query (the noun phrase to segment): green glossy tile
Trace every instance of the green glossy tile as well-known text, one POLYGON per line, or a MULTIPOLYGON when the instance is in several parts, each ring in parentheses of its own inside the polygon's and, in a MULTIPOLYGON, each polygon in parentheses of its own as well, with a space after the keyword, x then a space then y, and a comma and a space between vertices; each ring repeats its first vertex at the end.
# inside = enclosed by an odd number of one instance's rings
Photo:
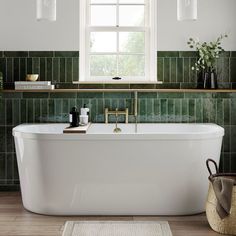
POLYGON ((174 99, 168 99, 167 116, 167 122, 171 123, 175 122, 175 106, 174 99))
POLYGON ((146 115, 147 117, 147 100, 145 99, 139 99, 138 102, 139 114, 139 118, 140 122, 146 122, 147 118, 146 115))
POLYGON ((46 59, 44 58, 40 58, 40 80, 42 81, 46 81, 46 59))
POLYGON ((61 121, 62 107, 62 99, 56 99, 54 100, 55 104, 55 108, 54 112, 55 116, 55 122, 59 122, 61 121))
MULTIPOLYGON (((41 122, 43 123, 47 123, 48 121, 48 113, 49 115, 48 106, 48 100, 46 99, 42 99, 41 102, 41 114, 40 112, 41 118, 41 122)), ((63 112, 63 102, 62 104, 61 111, 61 116, 63 112)))
POLYGON ((215 123, 216 121, 216 104, 215 99, 204 99, 203 102, 203 122, 206 123, 215 123))
POLYGON ((140 84, 130 84, 130 89, 155 89, 156 88, 156 84, 142 84, 138 83, 140 84))
POLYGON ((216 117, 216 123, 220 125, 224 125, 224 110, 223 99, 217 99, 216 102, 216 108, 217 112, 216 117))
POLYGON ((161 122, 168 122, 168 99, 160 99, 160 104, 161 118, 161 122))
POLYGON ((198 57, 198 53, 195 51, 180 51, 179 53, 179 57, 186 58, 186 57, 189 58, 197 58, 198 57))
MULTIPOLYGON (((77 95, 77 97, 82 99, 85 98, 95 98, 93 99, 99 98, 103 98, 104 94, 101 92, 78 92, 77 95)), ((116 97, 120 97, 118 96, 114 96, 116 95, 112 96, 115 98, 116 97)), ((106 97, 109 97, 109 95, 108 93, 106 97)))
POLYGON ((3 80, 5 83, 7 79, 6 72, 6 58, 0 58, 0 70, 3 74, 3 80))
POLYGON ((158 58, 157 61, 157 75, 158 81, 164 81, 164 59, 162 58, 158 58))
POLYGON ((21 123, 20 110, 20 100, 16 99, 14 99, 13 102, 13 113, 14 111, 13 118, 13 124, 15 125, 19 125, 21 123))
POLYGON ((154 122, 154 103, 155 99, 147 99, 147 109, 146 118, 146 122, 150 123, 154 122))
POLYGON ((129 89, 130 88, 130 84, 105 84, 103 85, 99 88, 112 89, 129 89))
POLYGON ((179 57, 179 52, 177 51, 158 51, 157 54, 158 59, 160 57, 169 57, 167 58, 172 57, 179 57))
POLYGON ((7 101, 6 99, 6 124, 9 125, 13 125, 13 104, 12 106, 13 101, 8 99, 7 101))
POLYGON ((0 144, 1 142, 0 149, 0 153, 6 152, 7 151, 6 148, 6 127, 4 126, 0 126, 0 144))
POLYGON ((14 151, 14 140, 12 134, 12 128, 15 126, 8 126, 6 129, 6 149, 7 147, 6 151, 10 153, 14 151))
POLYGON ((236 152, 236 127, 235 125, 231 125, 233 126, 230 126, 230 139, 231 143, 230 146, 230 152, 236 152))
POLYGON ((196 122, 199 123, 203 123, 203 100, 201 98, 197 98, 199 99, 196 99, 196 122))
POLYGON ((79 57, 79 51, 56 51, 55 53, 55 57, 61 57, 59 58, 68 57, 79 57))
POLYGON ((192 123, 196 123, 197 118, 196 117, 197 110, 196 109, 196 103, 195 99, 189 99, 188 104, 189 118, 189 122, 192 123))
POLYGON ((33 118, 34 122, 39 123, 40 121, 40 116, 41 106, 41 102, 40 100, 42 99, 34 99, 34 111, 33 118))
POLYGON ((236 108, 236 100, 224 99, 224 123, 225 125, 236 124, 236 121, 234 108, 236 108))
POLYGON ((30 51, 29 53, 29 57, 38 57, 36 58, 43 57, 53 57, 54 56, 54 52, 52 51, 30 51))
POLYGON ((53 81, 53 65, 52 58, 46 58, 46 80, 49 81, 53 81))
POLYGON ((187 123, 189 122, 189 118, 188 107, 189 109, 188 103, 188 99, 183 99, 182 102, 182 108, 181 106, 182 110, 182 118, 181 116, 182 121, 180 122, 187 123))
POLYGON ((184 74, 183 67, 183 59, 181 58, 180 57, 177 61, 177 82, 183 82, 183 75, 184 77, 183 72, 184 74))
POLYGON ((0 180, 4 182, 5 182, 6 176, 6 167, 5 169, 6 165, 6 157, 5 157, 6 155, 2 153, 0 153, 0 180))
POLYGON ((125 93, 121 92, 123 93, 119 92, 112 93, 110 92, 105 92, 104 94, 104 98, 112 98, 110 99, 115 98, 113 99, 119 98, 123 98, 123 99, 127 98, 131 98, 133 95, 132 93, 128 92, 123 92, 125 93))
POLYGON ((34 119, 33 114, 34 116, 34 106, 33 99, 27 99, 26 110, 27 118, 27 122, 29 123, 33 123, 34 119))
POLYGON ((79 79, 79 59, 78 58, 74 58, 72 59, 73 67, 73 81, 78 81, 79 79))
POLYGON ((224 126, 225 132, 225 134, 223 138, 223 145, 222 149, 223 147, 223 152, 230 152, 231 150, 231 146, 230 148, 231 144, 231 126, 224 126))
POLYGON ((23 98, 29 98, 27 99, 34 98, 47 98, 49 97, 49 93, 45 92, 23 92, 23 98))
POLYGON ((156 87, 158 89, 180 89, 180 83, 165 83, 161 84, 157 84, 156 87))
POLYGON ((230 73, 231 71, 230 78, 231 83, 232 82, 236 82, 236 57, 232 58, 230 60, 230 73))
POLYGON ((183 82, 190 82, 190 59, 188 58, 184 58, 183 61, 183 82))
POLYGON ((189 82, 196 83, 197 81, 197 73, 194 69, 193 71, 192 68, 195 64, 197 60, 194 58, 190 58, 189 71, 189 82))
POLYGON ((15 154, 13 154, 13 174, 14 184, 19 184, 19 175, 18 170, 17 159, 15 154))
POLYGON ((73 69, 72 58, 67 58, 66 61, 66 72, 65 70, 66 74, 66 82, 71 82, 72 84, 73 78, 73 69))
POLYGON ((1 99, 0 100, 0 125, 5 125, 5 114, 6 116, 5 111, 6 107, 5 104, 5 100, 1 99))
POLYGON ((20 59, 18 58, 14 58, 13 61, 13 75, 14 81, 19 81, 20 79, 20 59))
POLYGON ((27 109, 26 100, 25 99, 21 99, 20 101, 21 111, 21 121, 22 123, 26 123, 27 121, 27 113, 26 115, 27 109))
POLYGON ((231 164, 230 157, 230 153, 222 153, 222 155, 220 161, 220 172, 226 173, 230 173, 231 171, 231 164))
POLYGON ((183 82, 182 84, 181 82, 181 87, 179 88, 184 89, 196 89, 197 88, 197 84, 196 83, 192 83, 186 82, 188 83, 183 82))
POLYGON ((170 80, 170 74, 171 68, 170 64, 171 66, 170 62, 170 58, 164 58, 164 80, 162 80, 166 83, 170 82, 171 78, 170 80))
POLYGON ((236 173, 236 153, 231 153, 230 158, 231 164, 230 162, 231 166, 230 171, 232 173, 236 173))
POLYGON ((28 57, 28 52, 26 51, 4 51, 4 56, 7 57, 11 57, 13 58, 18 57, 16 58, 21 57, 28 57))
POLYGON ((196 92, 195 93, 185 92, 184 95, 185 98, 212 98, 213 94, 213 93, 196 92))
POLYGON ((138 94, 138 98, 147 98, 152 99, 150 98, 156 99, 157 97, 157 93, 155 92, 139 92, 138 94))
POLYGON ((103 84, 79 84, 79 88, 82 89, 104 89, 105 87, 105 85, 103 84))
POLYGON ((75 92, 61 93, 54 92, 56 93, 51 92, 53 93, 49 93, 49 95, 51 99, 58 98, 62 99, 67 98, 77 98, 77 93, 75 92))
POLYGON ((7 182, 8 184, 12 184, 13 183, 14 173, 14 158, 13 154, 9 153, 7 154, 6 155, 6 174, 7 182))
POLYGON ((175 58, 170 58, 170 81, 173 83, 177 81, 177 72, 176 74, 177 70, 177 59, 175 58))
POLYGON ((53 58, 53 81, 54 83, 59 82, 60 82, 60 62, 59 58, 53 58))
POLYGON ((13 72, 13 65, 14 67, 13 62, 14 61, 13 58, 7 58, 6 63, 6 70, 7 78, 7 82, 12 82, 14 81, 13 72))
POLYGON ((158 92, 157 94, 157 98, 184 98, 184 93, 178 92, 180 93, 176 92, 177 93, 173 92, 169 93, 165 92, 158 92))
POLYGON ((26 73, 28 74, 32 74, 33 72, 33 62, 32 58, 28 58, 26 59, 27 61, 27 68, 26 73))
POLYGON ((231 57, 236 57, 236 51, 231 51, 231 57))
POLYGON ((229 51, 225 51, 220 53, 220 57, 225 57, 229 58, 231 56, 231 52, 229 51))
POLYGON ((178 123, 182 121, 182 108, 181 99, 174 99, 174 108, 175 108, 174 112, 175 116, 175 121, 173 121, 178 123))
POLYGON ((25 58, 20 58, 20 65, 19 80, 21 81, 25 80, 27 72, 26 70, 27 68, 27 59, 25 58))
POLYGON ((60 58, 59 66, 60 76, 60 80, 58 81, 62 82, 66 82, 66 69, 65 71, 66 63, 66 59, 64 58, 60 58))
POLYGON ((40 72, 40 59, 38 58, 32 58, 32 73, 35 74, 39 74, 40 72))

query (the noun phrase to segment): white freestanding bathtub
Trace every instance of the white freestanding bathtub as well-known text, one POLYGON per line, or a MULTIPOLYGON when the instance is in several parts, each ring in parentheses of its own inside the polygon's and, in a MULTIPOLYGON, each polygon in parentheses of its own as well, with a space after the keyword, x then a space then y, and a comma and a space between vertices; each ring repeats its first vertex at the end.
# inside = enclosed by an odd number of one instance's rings
POLYGON ((138 124, 138 130, 135 134, 135 124, 118 124, 122 131, 118 134, 113 133, 114 124, 91 124, 87 134, 63 134, 63 129, 68 124, 27 124, 18 126, 13 129, 15 141, 21 188, 23 203, 25 208, 36 213, 55 215, 174 215, 193 214, 203 212, 204 208, 208 185, 208 173, 205 166, 205 160, 210 157, 219 163, 222 140, 224 129, 214 124, 138 124))

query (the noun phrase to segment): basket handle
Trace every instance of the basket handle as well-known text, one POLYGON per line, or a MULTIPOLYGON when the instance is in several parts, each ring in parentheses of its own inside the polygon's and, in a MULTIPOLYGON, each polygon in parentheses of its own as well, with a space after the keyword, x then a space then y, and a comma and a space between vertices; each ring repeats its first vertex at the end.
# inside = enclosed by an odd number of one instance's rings
POLYGON ((206 161, 206 165, 210 175, 212 175, 212 172, 209 163, 210 165, 210 162, 214 164, 215 168, 216 174, 220 172, 218 170, 217 163, 212 159, 207 159, 206 161))

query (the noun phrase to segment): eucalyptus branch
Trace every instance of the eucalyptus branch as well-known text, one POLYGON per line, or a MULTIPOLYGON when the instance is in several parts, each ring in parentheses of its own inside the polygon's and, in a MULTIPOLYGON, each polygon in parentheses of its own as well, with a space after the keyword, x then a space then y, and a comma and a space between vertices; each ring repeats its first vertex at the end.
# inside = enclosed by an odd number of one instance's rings
POLYGON ((201 70, 208 70, 212 72, 215 68, 217 58, 219 58, 220 52, 221 54, 224 50, 221 45, 223 39, 228 37, 227 33, 223 35, 220 35, 215 41, 209 42, 204 42, 202 43, 192 38, 191 37, 187 43, 188 44, 190 48, 195 48, 195 49, 198 53, 198 59, 197 61, 192 68, 192 70, 200 71, 201 70))

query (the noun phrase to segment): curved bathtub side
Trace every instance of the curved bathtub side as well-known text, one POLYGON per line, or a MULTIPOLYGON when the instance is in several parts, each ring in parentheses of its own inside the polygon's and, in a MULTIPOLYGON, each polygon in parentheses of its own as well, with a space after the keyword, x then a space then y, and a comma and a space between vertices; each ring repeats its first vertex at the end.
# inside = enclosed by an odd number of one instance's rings
POLYGON ((33 139, 25 139, 21 137, 15 137, 15 141, 20 178, 23 203, 26 209, 37 213, 55 215, 178 215, 193 214, 203 212, 208 185, 208 175, 205 165, 205 160, 210 157, 219 163, 222 137, 206 140, 148 140, 144 139, 136 140, 71 140, 65 136, 64 139, 53 140, 33 139))

